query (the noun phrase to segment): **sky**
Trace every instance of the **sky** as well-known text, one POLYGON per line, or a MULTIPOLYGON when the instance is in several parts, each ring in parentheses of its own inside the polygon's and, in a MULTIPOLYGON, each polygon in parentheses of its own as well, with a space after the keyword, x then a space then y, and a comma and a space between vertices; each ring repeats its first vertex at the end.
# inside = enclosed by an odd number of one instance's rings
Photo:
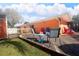
POLYGON ((40 20, 41 22, 41 20, 46 18, 51 17, 57 16, 62 14, 67 13, 72 16, 78 14, 79 12, 79 3, 0 3, 0 9, 5 10, 7 8, 9 8, 17 10, 17 12, 24 18, 18 22, 24 22, 29 21, 27 22, 32 22, 40 20))

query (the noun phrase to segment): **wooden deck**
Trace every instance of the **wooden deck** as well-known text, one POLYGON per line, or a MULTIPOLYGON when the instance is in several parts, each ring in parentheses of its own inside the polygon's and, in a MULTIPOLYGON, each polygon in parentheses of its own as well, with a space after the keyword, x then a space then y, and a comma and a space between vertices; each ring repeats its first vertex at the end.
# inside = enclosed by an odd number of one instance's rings
MULTIPOLYGON (((66 35, 60 36, 60 41, 58 38, 55 42, 54 38, 50 38, 50 43, 51 43, 49 47, 49 43, 46 43, 42 44, 37 42, 32 41, 30 38, 28 39, 27 40, 25 35, 23 38, 25 41, 29 41, 30 43, 30 41, 35 42, 33 43, 43 47, 44 48, 49 49, 45 51, 47 52, 48 50, 55 51, 53 52, 65 55, 79 55, 79 49, 78 51, 79 47, 79 35, 78 34, 76 35, 71 35, 73 36, 66 35), (78 52, 78 53, 77 54, 77 52, 78 52)), ((31 35, 30 37, 32 38, 31 35)))
MULTIPOLYGON (((65 56, 66 54, 59 52, 59 49, 58 51, 56 47, 55 44, 51 43, 52 44, 46 43, 42 44, 34 41, 30 38, 32 38, 31 36, 28 40, 27 37, 18 37, 20 38, 34 46, 41 49, 42 50, 50 54, 50 55, 57 56, 65 56)), ((34 37, 33 38, 34 40, 34 37)), ((52 41, 51 40, 51 42, 52 42, 52 41)))

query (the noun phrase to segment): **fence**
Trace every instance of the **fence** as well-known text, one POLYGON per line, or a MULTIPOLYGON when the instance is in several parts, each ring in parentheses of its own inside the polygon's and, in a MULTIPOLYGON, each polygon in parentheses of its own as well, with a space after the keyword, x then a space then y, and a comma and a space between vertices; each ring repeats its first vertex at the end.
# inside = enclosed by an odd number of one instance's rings
POLYGON ((7 34, 17 34, 18 33, 18 29, 16 28, 8 28, 7 30, 7 34))

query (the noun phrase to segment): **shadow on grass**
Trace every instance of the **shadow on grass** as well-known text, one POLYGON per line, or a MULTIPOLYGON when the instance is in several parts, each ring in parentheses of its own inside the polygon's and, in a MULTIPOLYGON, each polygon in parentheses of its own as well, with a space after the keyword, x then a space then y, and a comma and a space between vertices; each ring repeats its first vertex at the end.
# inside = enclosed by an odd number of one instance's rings
POLYGON ((79 44, 66 44, 58 47, 65 53, 72 56, 79 56, 79 44))
POLYGON ((18 41, 5 40, 1 40, 3 41, 0 41, 0 45, 2 45, 8 47, 11 45, 13 45, 15 49, 19 50, 17 51, 19 52, 23 55, 27 55, 24 53, 27 51, 26 46, 22 43, 18 41))

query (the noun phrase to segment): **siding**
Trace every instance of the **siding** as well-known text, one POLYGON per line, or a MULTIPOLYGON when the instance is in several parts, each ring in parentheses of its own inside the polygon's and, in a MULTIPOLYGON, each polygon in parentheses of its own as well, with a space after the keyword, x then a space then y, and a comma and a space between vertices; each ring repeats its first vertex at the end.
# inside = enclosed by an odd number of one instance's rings
POLYGON ((46 21, 40 21, 33 23, 34 27, 36 32, 39 33, 43 27, 44 28, 49 27, 50 28, 59 27, 60 24, 66 25, 68 24, 66 23, 71 21, 71 17, 70 19, 69 15, 61 15, 63 16, 53 18, 45 19, 44 20, 46 21))
POLYGON ((38 33, 40 32, 42 28, 46 28, 47 27, 51 28, 55 27, 59 27, 59 23, 58 19, 51 19, 49 20, 37 23, 34 24, 35 31, 38 33))

